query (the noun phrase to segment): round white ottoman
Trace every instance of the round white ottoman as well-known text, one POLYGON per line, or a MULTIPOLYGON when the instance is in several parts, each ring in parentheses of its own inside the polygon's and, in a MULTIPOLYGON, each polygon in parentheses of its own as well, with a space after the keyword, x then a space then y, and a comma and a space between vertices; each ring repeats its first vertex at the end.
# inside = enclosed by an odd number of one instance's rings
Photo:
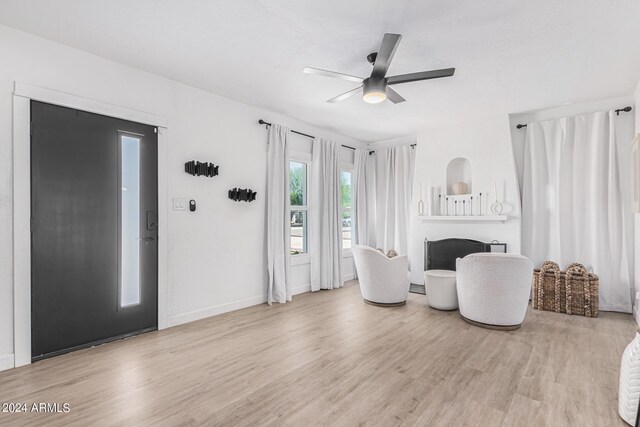
POLYGON ((425 289, 429 305, 433 308, 441 310, 454 310, 458 308, 458 300, 456 288, 456 272, 449 270, 428 270, 424 272, 425 285, 425 289))

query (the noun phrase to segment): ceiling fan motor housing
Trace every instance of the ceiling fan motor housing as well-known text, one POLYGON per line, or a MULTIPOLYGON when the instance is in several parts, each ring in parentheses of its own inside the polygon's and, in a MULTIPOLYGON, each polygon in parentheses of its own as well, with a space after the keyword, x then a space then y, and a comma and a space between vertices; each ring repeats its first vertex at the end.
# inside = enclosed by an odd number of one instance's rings
POLYGON ((363 80, 363 98, 365 102, 372 103, 378 103, 384 101, 386 98, 387 78, 380 78, 370 77, 363 80))

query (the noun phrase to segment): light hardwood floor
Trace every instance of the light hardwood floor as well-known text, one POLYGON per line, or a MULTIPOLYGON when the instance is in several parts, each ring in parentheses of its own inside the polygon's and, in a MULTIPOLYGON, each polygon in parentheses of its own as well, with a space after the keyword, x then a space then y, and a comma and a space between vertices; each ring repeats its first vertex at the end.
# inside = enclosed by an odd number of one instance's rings
POLYGON ((343 289, 295 296, 293 303, 270 307, 262 305, 38 362, 32 365, 0 373, 0 402, 69 402, 72 411, 67 414, 0 414, 0 425, 44 424, 49 425, 283 425, 287 426, 344 425, 455 425, 492 426, 545 425, 600 426, 625 425, 617 414, 617 389, 620 355, 634 335, 635 323, 630 315, 603 313, 596 319, 529 310, 522 329, 510 332, 481 329, 464 323, 457 312, 441 312, 428 308, 425 295, 410 294, 407 306, 386 308, 364 304, 356 282, 351 282, 343 289))

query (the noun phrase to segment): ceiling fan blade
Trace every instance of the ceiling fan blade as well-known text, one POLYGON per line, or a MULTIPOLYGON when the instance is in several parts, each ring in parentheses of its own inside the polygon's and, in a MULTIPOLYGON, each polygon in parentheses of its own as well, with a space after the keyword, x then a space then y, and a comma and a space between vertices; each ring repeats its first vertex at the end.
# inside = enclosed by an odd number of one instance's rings
POLYGON ((374 66, 372 72, 371 77, 384 78, 387 72, 402 36, 398 34, 394 34, 386 33, 384 36, 375 60, 374 66))
POLYGON ((456 68, 449 68, 445 69, 426 71, 394 76, 387 78, 387 84, 390 85, 405 83, 416 81, 447 77, 453 76, 456 68))
POLYGON ((303 72, 308 74, 312 74, 341 79, 343 80, 350 81, 358 83, 362 83, 364 79, 359 77, 341 73, 309 67, 305 67, 303 72))
POLYGON ((346 92, 331 99, 327 100, 327 102, 332 103, 336 103, 344 100, 355 94, 361 89, 362 89, 362 86, 360 86, 356 88, 346 92))
POLYGON ((395 104, 397 104, 406 101, 404 98, 391 88, 387 87, 386 90, 387 99, 388 99, 395 104))

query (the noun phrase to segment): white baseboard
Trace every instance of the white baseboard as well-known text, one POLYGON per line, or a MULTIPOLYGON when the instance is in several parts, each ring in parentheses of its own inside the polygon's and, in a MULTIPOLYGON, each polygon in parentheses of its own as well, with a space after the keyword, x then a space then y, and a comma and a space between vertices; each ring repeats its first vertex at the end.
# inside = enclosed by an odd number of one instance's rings
MULTIPOLYGON (((168 327, 175 326, 199 320, 221 314, 257 305, 266 303, 267 299, 267 295, 262 295, 219 305, 213 306, 175 315, 169 316, 168 321, 168 327)), ((311 291, 311 284, 306 284, 292 289, 292 294, 296 295, 300 294, 311 291)))
POLYGON ((640 328, 640 320, 638 308, 638 303, 637 303, 633 306, 632 310, 633 316, 636 321, 636 322, 640 328))
POLYGON ((295 295, 301 294, 303 293, 310 292, 311 290, 311 286, 310 284, 306 284, 292 289, 292 294, 295 295))
POLYGON ((265 303, 267 300, 267 295, 262 295, 219 305, 213 306, 175 315, 170 315, 168 319, 168 327, 171 327, 195 321, 209 317, 237 310, 248 307, 265 303))
POLYGON ((0 356, 0 371, 1 371, 14 368, 14 354, 6 354, 8 355, 4 355, 0 356))
MULTIPOLYGON (((305 285, 294 288, 293 289, 293 295, 301 294, 302 293, 311 292, 311 287, 310 283, 305 285)), ((345 282, 351 280, 355 279, 356 277, 355 273, 349 273, 351 274, 347 274, 343 275, 343 279, 345 282)))

